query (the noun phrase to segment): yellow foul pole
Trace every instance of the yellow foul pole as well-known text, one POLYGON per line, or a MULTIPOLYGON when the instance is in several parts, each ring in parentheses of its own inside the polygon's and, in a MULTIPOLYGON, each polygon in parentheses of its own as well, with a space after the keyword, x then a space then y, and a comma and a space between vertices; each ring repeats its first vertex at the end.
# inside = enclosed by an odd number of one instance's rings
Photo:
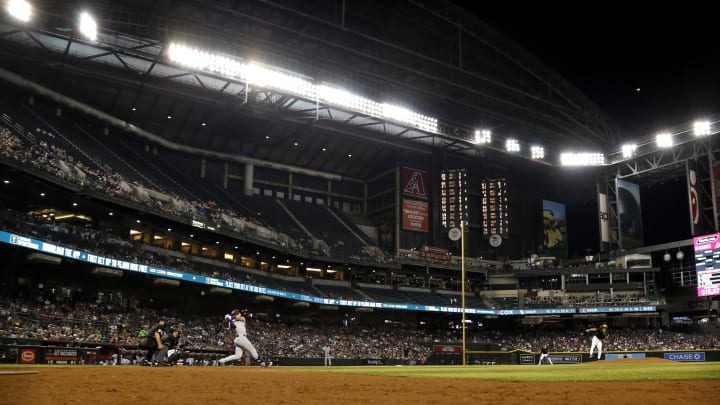
POLYGON ((466 331, 465 298, 465 262, 464 223, 464 219, 459 222, 461 222, 461 281, 462 287, 461 287, 462 325, 462 353, 463 359, 462 363, 464 367, 466 364, 466 331))

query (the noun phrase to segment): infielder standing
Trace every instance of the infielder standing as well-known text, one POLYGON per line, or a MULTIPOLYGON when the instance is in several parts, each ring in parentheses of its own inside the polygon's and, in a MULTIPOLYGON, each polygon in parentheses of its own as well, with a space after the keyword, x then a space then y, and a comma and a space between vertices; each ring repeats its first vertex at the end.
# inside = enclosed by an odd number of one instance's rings
POLYGON ((595 327, 586 329, 586 333, 593 333, 592 341, 590 351, 589 358, 592 359, 594 349, 597 347, 597 358, 599 361, 602 355, 603 341, 608 341, 608 333, 607 331, 608 327, 606 323, 603 323, 600 328, 595 327))
POLYGON ((543 345, 541 349, 540 359, 539 360, 538 365, 541 365, 545 359, 546 360, 551 364, 549 365, 554 365, 550 357, 549 356, 549 350, 547 345, 543 345))
POLYGON ((226 362, 240 360, 244 352, 243 349, 249 352, 252 358, 257 361, 259 356, 256 350, 247 338, 246 335, 246 320, 241 311, 235 310, 230 314, 225 316, 225 320, 229 329, 235 331, 236 337, 234 340, 235 352, 234 354, 223 358, 219 360, 219 364, 222 365, 226 362))
POLYGON ((331 350, 328 343, 323 347, 324 355, 325 355, 324 360, 324 365, 327 366, 332 366, 332 362, 331 353, 330 355, 331 350))

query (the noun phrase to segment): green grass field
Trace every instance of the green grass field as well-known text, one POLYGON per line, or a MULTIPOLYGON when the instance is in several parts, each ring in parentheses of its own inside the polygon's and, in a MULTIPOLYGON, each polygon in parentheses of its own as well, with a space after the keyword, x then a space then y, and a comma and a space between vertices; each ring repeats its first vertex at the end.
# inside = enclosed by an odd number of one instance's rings
POLYGON ((652 364, 615 364, 602 362, 579 365, 545 365, 479 366, 429 366, 337 367, 326 368, 322 367, 287 368, 307 372, 313 372, 403 377, 438 378, 469 379, 477 379, 489 381, 522 382, 577 381, 620 381, 695 380, 713 380, 720 379, 720 363, 674 363, 652 364))

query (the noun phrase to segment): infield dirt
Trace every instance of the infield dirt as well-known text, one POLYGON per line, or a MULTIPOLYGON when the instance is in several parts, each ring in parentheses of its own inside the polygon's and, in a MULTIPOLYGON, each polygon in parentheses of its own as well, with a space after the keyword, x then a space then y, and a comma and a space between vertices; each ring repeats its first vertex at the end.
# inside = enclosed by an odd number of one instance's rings
MULTIPOLYGON (((100 367, 37 368, 38 374, 0 376, 0 403, 9 405, 24 404, 180 404, 206 405, 220 403, 265 404, 445 404, 468 403, 507 404, 631 404, 718 404, 718 381, 570 382, 499 382, 459 379, 437 379, 334 374, 319 372, 307 372, 279 367, 266 369, 242 367, 173 367, 153 368, 132 366, 100 367)), ((634 359, 616 361, 636 363, 634 359)), ((585 366, 602 366, 602 362, 585 366)))

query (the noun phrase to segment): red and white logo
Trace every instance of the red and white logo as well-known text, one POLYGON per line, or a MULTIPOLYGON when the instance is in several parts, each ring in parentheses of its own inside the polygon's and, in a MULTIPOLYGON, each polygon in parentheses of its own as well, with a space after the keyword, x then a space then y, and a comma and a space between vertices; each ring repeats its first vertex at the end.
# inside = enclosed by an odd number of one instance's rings
POLYGON ((403 189, 402 193, 405 195, 417 197, 425 199, 428 197, 425 184, 426 172, 420 170, 404 167, 402 169, 402 181, 403 189))
POLYGON ((34 364, 35 362, 36 357, 36 353, 35 349, 22 349, 20 359, 22 364, 34 364))

